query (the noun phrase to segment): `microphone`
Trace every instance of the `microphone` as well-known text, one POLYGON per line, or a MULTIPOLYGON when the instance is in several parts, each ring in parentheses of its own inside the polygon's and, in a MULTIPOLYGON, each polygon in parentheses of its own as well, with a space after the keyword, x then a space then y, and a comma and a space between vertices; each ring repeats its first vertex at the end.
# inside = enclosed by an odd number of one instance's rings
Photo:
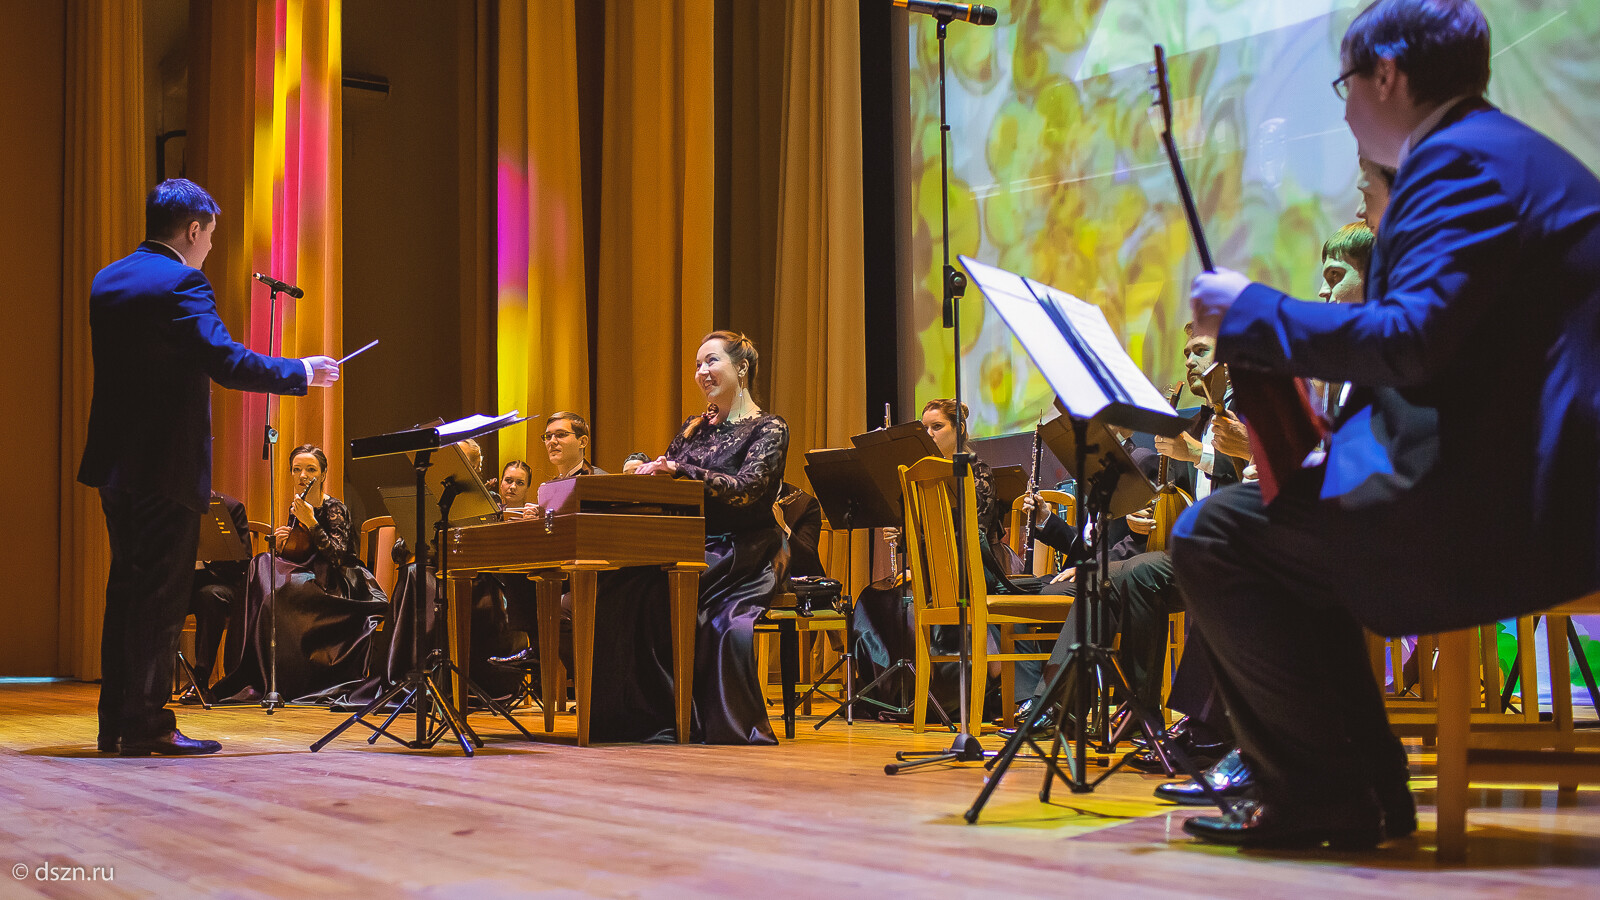
POLYGON ((998 17, 997 11, 992 7, 976 4, 949 2, 938 0, 892 0, 893 5, 906 9, 911 12, 924 13, 946 21, 954 19, 982 26, 996 25, 998 17))
POLYGON ((288 294, 291 298, 302 299, 305 293, 302 289, 261 273, 252 273, 254 278, 275 291, 288 294))

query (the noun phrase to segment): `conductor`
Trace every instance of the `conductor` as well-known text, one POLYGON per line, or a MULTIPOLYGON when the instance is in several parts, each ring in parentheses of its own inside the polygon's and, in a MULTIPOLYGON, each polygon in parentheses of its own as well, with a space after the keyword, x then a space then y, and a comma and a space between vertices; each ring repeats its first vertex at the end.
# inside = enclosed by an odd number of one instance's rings
POLYGON ((337 361, 325 356, 289 359, 259 355, 233 340, 218 315, 212 287, 200 268, 211 247, 219 207, 206 191, 186 179, 169 179, 152 188, 146 200, 146 238, 130 255, 101 269, 91 284, 90 306, 94 383, 87 440, 77 480, 100 491, 112 552, 103 628, 98 750, 129 756, 206 754, 221 749, 218 741, 189 739, 177 729, 174 714, 168 708, 177 643, 189 602, 201 518, 209 503, 211 480, 211 381, 232 389, 297 395, 338 381, 337 361))

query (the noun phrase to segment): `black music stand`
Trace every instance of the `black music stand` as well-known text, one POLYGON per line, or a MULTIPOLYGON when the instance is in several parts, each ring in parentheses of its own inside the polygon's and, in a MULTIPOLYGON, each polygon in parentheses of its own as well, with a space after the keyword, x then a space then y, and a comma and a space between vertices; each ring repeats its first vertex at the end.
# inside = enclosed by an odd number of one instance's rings
MULTIPOLYGON (((251 558, 247 536, 239 532, 235 527, 231 516, 222 501, 213 497, 207 512, 200 525, 200 535, 197 547, 196 563, 247 561, 251 558)), ((180 649, 177 654, 177 661, 189 684, 194 688, 203 708, 209 710, 212 704, 208 686, 200 685, 193 668, 180 649)))
MULTIPOLYGON (((406 676, 310 746, 315 753, 356 723, 370 729, 369 746, 382 735, 410 749, 431 749, 449 731, 467 757, 485 744, 467 723, 464 711, 458 711, 440 685, 442 674, 461 678, 470 696, 475 696, 512 725, 530 742, 535 739, 506 709, 475 685, 438 647, 426 648, 426 612, 430 603, 427 567, 429 554, 427 500, 432 491, 427 472, 433 463, 433 454, 460 441, 496 431, 525 420, 515 411, 499 417, 473 416, 457 421, 349 441, 351 459, 402 453, 412 454, 415 477, 415 511, 413 556, 418 594, 414 611, 413 662, 406 676), (409 708, 415 713, 415 738, 409 741, 396 735, 388 727, 409 708), (397 697, 401 700, 380 725, 365 720, 397 697)), ((439 495, 441 516, 448 516, 449 504, 444 498, 463 488, 453 471, 449 481, 441 479, 439 495)))
MULTIPOLYGON (((1111 651, 1093 641, 1099 636, 1109 590, 1109 547, 1105 539, 1106 518, 1138 511, 1154 496, 1155 486, 1140 472, 1108 425, 1175 437, 1187 424, 1130 358, 1098 308, 1057 289, 962 256, 961 261, 986 298, 1016 336, 1060 400, 1066 414, 1041 427, 1041 437, 1074 476, 1079 535, 1093 535, 1088 559, 1077 567, 1075 605, 1081 606, 1067 658, 1045 689, 1044 696, 989 765, 992 772, 964 819, 972 824, 1025 744, 1042 756, 1047 771, 1039 799, 1048 802, 1054 778, 1060 777, 1074 793, 1089 793, 1127 761, 1126 756, 1093 781, 1087 776, 1089 713, 1096 704, 1104 710, 1104 695, 1091 699, 1092 684, 1120 694, 1131 717, 1142 726, 1157 754, 1166 762, 1169 755, 1220 804, 1221 800, 1179 747, 1165 743, 1163 723, 1134 696, 1111 651), (1059 702, 1064 709, 1048 755, 1032 735, 1044 713, 1059 702), (1065 771, 1059 764, 1065 732, 1077 723, 1065 771)), ((1098 752, 1112 752, 1108 732, 1098 752)))
MULTIPOLYGON (((896 474, 895 484, 898 489, 898 465, 912 463, 927 451, 922 441, 932 442, 918 422, 912 425, 923 437, 918 441, 907 426, 900 426, 900 436, 885 440, 868 440, 866 448, 819 449, 806 453, 806 474, 831 527, 845 532, 847 543, 855 529, 899 527, 904 513, 882 492, 879 480, 873 477, 873 469, 891 468, 896 474), (895 462, 912 454, 920 454, 906 461, 895 462)), ((846 593, 842 596, 846 625, 845 649, 839 660, 796 702, 802 703, 839 668, 844 667, 845 695, 834 710, 814 725, 815 731, 842 713, 847 725, 853 725, 854 704, 862 701, 898 715, 905 715, 911 707, 897 707, 865 695, 893 675, 913 668, 911 661, 900 658, 860 691, 856 691, 854 596, 846 593)), ((846 553, 847 567, 844 582, 847 593, 852 582, 853 553, 846 553)), ((935 708, 947 725, 949 718, 935 699, 935 708)))

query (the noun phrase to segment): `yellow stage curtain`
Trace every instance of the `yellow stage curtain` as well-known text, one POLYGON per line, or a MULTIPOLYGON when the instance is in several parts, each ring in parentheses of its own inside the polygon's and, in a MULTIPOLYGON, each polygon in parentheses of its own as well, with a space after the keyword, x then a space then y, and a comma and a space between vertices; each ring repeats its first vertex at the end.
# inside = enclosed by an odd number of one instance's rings
MULTIPOLYGON (((206 265, 224 319, 236 339, 258 351, 285 356, 342 355, 342 172, 340 26, 340 0, 259 0, 255 3, 198 3, 191 5, 191 28, 195 49, 191 70, 189 157, 194 179, 214 194, 222 208, 212 254, 206 265), (272 346, 268 291, 249 277, 258 270, 304 288, 305 299, 278 298, 278 344, 272 346)), ((312 390, 307 397, 281 399, 216 390, 213 414, 215 488, 243 499, 253 520, 270 518, 269 475, 260 454, 267 403, 280 434, 277 466, 279 519, 286 515, 287 452, 301 442, 321 445, 329 457, 328 485, 342 485, 345 447, 341 388, 312 390)))
POLYGON ((653 456, 663 452, 685 414, 703 409, 703 399, 689 376, 699 341, 712 327, 714 251, 714 28, 712 0, 661 0, 649 3, 607 0, 605 11, 605 48, 601 186, 598 349, 596 361, 597 406, 594 418, 596 458, 608 468, 636 449, 653 456))
MULTIPOLYGON (((805 450, 848 445, 850 436, 866 429, 862 161, 858 7, 840 0, 788 0, 783 73, 782 144, 778 206, 776 280, 773 317, 777 345, 773 353, 771 408, 783 414, 792 431, 787 480, 810 487, 803 476, 805 450)), ((857 533, 852 547, 858 583, 845 588, 855 594, 871 576, 865 558, 867 532, 857 533)), ((893 346, 877 348, 876 352, 896 352, 893 346)))
POLYGON ((110 548, 97 492, 75 482, 85 440, 93 383, 88 300, 92 279, 99 269, 131 252, 142 238, 147 163, 143 87, 143 4, 134 0, 71 0, 66 12, 66 153, 63 230, 64 264, 63 274, 60 563, 61 607, 61 669, 85 681, 100 677, 100 640, 110 548))
MULTIPOLYGON (((772 407, 785 417, 791 428, 790 481, 802 482, 803 452, 812 448, 847 445, 849 437, 866 428, 861 124, 858 9, 854 3, 788 0, 785 53, 774 323, 779 346, 773 353, 772 407)), ((896 352, 892 346, 877 352, 896 352)))
MULTIPOLYGON (((498 34, 498 123, 497 410, 545 415, 567 409, 589 417, 589 354, 583 218, 583 176, 579 140, 577 36, 574 5, 566 2, 541 5, 532 17, 524 0, 500 0, 498 34)), ((540 422, 499 434, 499 464, 519 458, 532 464, 536 482, 555 476, 536 440, 540 422)), ((606 466, 616 471, 620 456, 606 466)))

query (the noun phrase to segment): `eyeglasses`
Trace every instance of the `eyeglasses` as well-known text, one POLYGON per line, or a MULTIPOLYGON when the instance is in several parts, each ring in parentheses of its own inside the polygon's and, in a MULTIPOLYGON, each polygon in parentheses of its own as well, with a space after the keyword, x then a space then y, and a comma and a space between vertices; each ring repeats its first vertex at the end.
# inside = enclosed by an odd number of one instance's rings
POLYGON ((1350 93, 1348 79, 1362 72, 1367 67, 1359 66, 1347 71, 1331 82, 1332 88, 1341 101, 1347 101, 1350 93))
POLYGON ((569 437, 573 436, 573 432, 565 430, 560 430, 553 432, 548 432, 542 435, 542 440, 547 443, 554 441, 559 441, 569 437))

